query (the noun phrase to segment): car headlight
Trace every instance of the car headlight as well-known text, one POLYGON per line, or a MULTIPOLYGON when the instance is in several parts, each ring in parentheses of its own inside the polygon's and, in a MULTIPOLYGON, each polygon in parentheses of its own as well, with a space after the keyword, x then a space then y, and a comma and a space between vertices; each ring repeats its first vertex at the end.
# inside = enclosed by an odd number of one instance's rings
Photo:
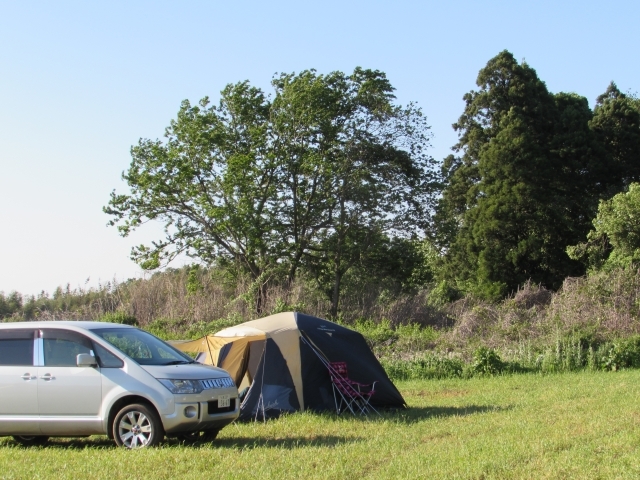
POLYGON ((161 383, 173 393, 176 394, 197 394, 202 392, 203 388, 199 380, 194 380, 169 379, 158 379, 160 383, 161 383))

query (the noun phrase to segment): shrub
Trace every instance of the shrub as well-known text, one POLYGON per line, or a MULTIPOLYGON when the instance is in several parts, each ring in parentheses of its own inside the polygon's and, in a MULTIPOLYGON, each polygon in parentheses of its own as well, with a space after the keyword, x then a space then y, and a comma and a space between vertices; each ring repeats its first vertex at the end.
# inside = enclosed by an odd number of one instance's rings
POLYGON ((357 331, 363 335, 371 348, 384 343, 391 343, 398 339, 398 334, 391 326, 390 321, 385 319, 377 323, 369 319, 360 319, 348 327, 357 331))
POLYGON ((430 379, 462 378, 464 370, 464 364, 462 360, 458 358, 451 358, 427 352, 424 356, 410 360, 394 359, 381 359, 381 363, 389 376, 393 380, 430 379))
POLYGON ((600 362, 602 369, 606 370, 615 371, 625 368, 636 368, 640 367, 640 336, 635 336, 630 338, 604 345, 602 349, 603 351, 600 362))
POLYGON ((486 347, 479 347, 474 353, 474 360, 471 366, 471 370, 473 374, 490 375, 494 375, 502 372, 505 367, 505 365, 496 351, 486 347))

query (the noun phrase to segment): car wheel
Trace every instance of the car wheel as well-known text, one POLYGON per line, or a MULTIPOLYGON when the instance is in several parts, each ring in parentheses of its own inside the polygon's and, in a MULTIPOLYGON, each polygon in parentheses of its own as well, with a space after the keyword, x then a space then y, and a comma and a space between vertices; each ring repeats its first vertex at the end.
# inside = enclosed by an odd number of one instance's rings
POLYGON ((27 446, 38 446, 46 444, 48 440, 49 436, 13 436, 14 440, 22 445, 27 446))
POLYGON ((177 435, 178 440, 190 444, 200 442, 213 442, 219 433, 219 429, 213 429, 211 430, 193 432, 177 435))
POLYGON ((112 427, 113 436, 115 441, 118 446, 123 446, 129 449, 148 447, 157 445, 164 436, 162 425, 156 413, 150 407, 140 404, 130 404, 121 409, 115 417, 112 427))

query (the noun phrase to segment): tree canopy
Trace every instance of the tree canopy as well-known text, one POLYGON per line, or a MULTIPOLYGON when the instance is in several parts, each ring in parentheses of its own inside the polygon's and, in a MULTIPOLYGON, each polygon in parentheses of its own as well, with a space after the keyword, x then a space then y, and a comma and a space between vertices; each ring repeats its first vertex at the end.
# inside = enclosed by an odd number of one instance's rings
POLYGON ((608 198, 628 187, 630 183, 640 181, 640 100, 620 92, 615 83, 611 82, 605 93, 598 97, 592 120, 590 121, 589 126, 597 142, 597 153, 600 160, 596 170, 597 178, 596 184, 600 198, 608 198))
POLYGON ((504 51, 488 62, 478 75, 477 84, 480 88, 465 95, 465 110, 454 127, 459 133, 459 141, 454 148, 460 156, 451 156, 444 161, 445 186, 438 214, 442 227, 438 239, 445 252, 446 275, 482 296, 499 298, 528 280, 553 288, 559 286, 565 276, 579 274, 581 266, 566 255, 565 247, 586 234, 589 220, 595 211, 592 201, 584 197, 590 182, 591 142, 588 126, 591 115, 586 99, 573 94, 551 94, 532 68, 524 62, 519 64, 510 52, 504 51))
POLYGON ((147 270, 160 268, 182 253, 208 264, 226 265, 250 279, 257 313, 261 311, 269 282, 290 285, 300 272, 312 278, 331 303, 329 315, 338 317, 342 292, 362 283, 362 277, 384 289, 391 278, 397 291, 427 287, 443 297, 465 292, 491 299, 503 297, 529 281, 555 290, 567 276, 582 275, 588 267, 636 257, 625 245, 624 235, 633 243, 633 229, 613 226, 622 201, 609 198, 628 189, 631 198, 640 179, 640 101, 635 95, 622 93, 612 81, 592 110, 586 98, 574 93, 551 93, 534 69, 505 50, 490 60, 477 76, 477 88, 464 95, 465 108, 453 127, 459 134, 453 153, 438 164, 428 154, 430 131, 422 112, 415 104, 397 105, 393 87, 383 72, 357 68, 350 74, 335 72, 322 75, 313 70, 274 76, 270 95, 246 81, 225 86, 216 105, 205 98, 195 105, 185 100, 161 140, 142 139, 131 149, 132 163, 123 176, 131 191, 113 194, 104 210, 124 237, 147 221, 163 221, 165 238, 133 249, 131 257, 147 270))
POLYGON ((218 261, 231 262, 250 276, 257 288, 256 310, 260 311, 264 285, 273 277, 293 279, 302 264, 319 265, 332 272, 334 315, 338 308, 341 276, 354 264, 354 257, 365 253, 372 244, 369 239, 387 235, 418 235, 428 221, 436 192, 436 176, 428 152, 429 127, 416 105, 395 105, 392 86, 382 72, 357 68, 350 76, 338 71, 323 76, 311 70, 295 74, 278 74, 272 81, 274 92, 272 98, 247 82, 228 85, 221 93, 219 105, 212 105, 207 97, 194 106, 185 101, 165 132, 166 141, 144 139, 131 149, 132 163, 123 176, 131 191, 127 194, 113 193, 105 211, 124 237, 148 220, 161 220, 165 226, 165 239, 135 248, 131 256, 145 269, 156 269, 184 252, 209 264, 218 261))
POLYGON ((617 267, 627 267, 640 260, 640 184, 632 182, 627 191, 618 194, 609 199, 600 202, 597 215, 593 222, 593 228, 587 236, 587 241, 568 247, 567 251, 570 257, 582 261, 592 270, 609 269, 617 267))

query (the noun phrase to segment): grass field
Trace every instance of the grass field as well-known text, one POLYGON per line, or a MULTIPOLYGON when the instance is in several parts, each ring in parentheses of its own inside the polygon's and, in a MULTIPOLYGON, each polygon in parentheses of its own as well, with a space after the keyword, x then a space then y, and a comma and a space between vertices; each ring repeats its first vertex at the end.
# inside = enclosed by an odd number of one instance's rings
POLYGON ((88 439, 54 439, 46 448, 23 448, 8 438, 0 439, 0 478, 208 479, 231 478, 460 478, 478 479, 501 478, 640 478, 640 370, 611 373, 578 373, 543 376, 523 375, 463 380, 414 381, 397 384, 411 408, 404 411, 366 419, 332 415, 296 414, 265 423, 235 424, 225 428, 213 444, 186 446, 170 441, 158 448, 136 451, 119 450, 105 437, 92 437, 88 439))

